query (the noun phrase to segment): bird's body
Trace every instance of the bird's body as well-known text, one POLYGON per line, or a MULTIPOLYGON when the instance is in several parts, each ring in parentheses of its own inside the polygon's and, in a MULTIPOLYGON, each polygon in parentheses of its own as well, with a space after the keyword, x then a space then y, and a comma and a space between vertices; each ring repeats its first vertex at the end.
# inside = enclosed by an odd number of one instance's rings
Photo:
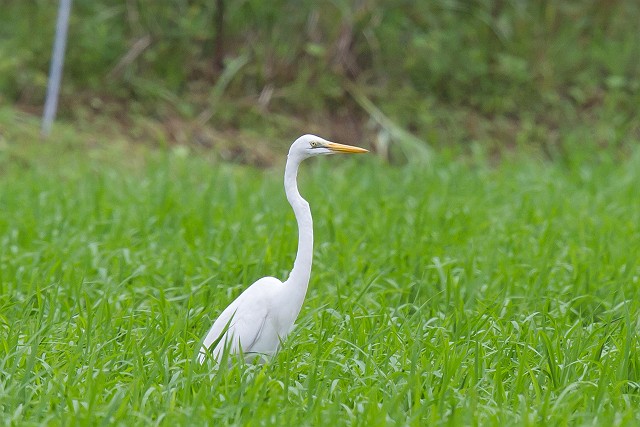
MULTIPOLYGON (((279 319, 270 314, 269 309, 284 291, 284 284, 279 280, 273 277, 265 277, 260 279, 248 288, 222 312, 212 327, 204 341, 203 346, 209 348, 228 327, 227 335, 234 336, 234 340, 220 340, 213 351, 214 358, 218 359, 224 350, 225 345, 229 345, 229 352, 233 354, 239 353, 241 344, 243 353, 249 358, 257 354, 271 355, 277 350, 281 336, 285 336, 289 326, 291 316, 283 316, 279 319)), ((204 352, 199 355, 204 361, 204 352)))
POLYGON ((210 347, 217 342, 212 353, 214 359, 218 361, 227 347, 229 354, 242 353, 248 360, 259 356, 271 356, 276 353, 281 343, 291 330, 303 304, 310 278, 313 252, 313 223, 309 205, 301 196, 297 187, 297 173, 300 163, 305 159, 316 155, 331 154, 339 152, 350 153, 365 153, 364 149, 330 142, 313 135, 303 135, 291 145, 285 169, 284 183, 286 196, 294 211, 298 226, 299 236, 298 249, 294 265, 289 277, 284 283, 273 277, 265 277, 256 281, 231 303, 219 316, 205 337, 198 356, 199 362, 203 363, 210 347))

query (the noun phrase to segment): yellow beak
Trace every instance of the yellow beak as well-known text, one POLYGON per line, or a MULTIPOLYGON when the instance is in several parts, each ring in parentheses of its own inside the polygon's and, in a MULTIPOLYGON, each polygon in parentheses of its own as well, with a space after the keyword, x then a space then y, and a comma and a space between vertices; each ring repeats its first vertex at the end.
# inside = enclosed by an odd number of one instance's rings
POLYGON ((325 144, 326 148, 332 151, 342 153, 367 153, 368 150, 358 147, 347 145, 331 142, 325 144))

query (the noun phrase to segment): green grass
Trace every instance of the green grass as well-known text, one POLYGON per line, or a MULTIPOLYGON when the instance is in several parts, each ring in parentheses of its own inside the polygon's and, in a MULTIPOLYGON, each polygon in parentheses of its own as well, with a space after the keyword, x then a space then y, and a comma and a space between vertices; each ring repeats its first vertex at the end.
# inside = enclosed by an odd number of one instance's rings
POLYGON ((640 230, 640 150, 631 151, 620 160, 614 154, 577 147, 561 162, 550 163, 519 152, 490 167, 479 152, 462 160, 444 152, 429 166, 388 167, 372 156, 310 160, 301 173, 302 194, 311 202, 316 232, 315 263, 309 292, 296 329, 275 359, 264 366, 236 366, 216 371, 194 364, 196 346, 219 312, 248 285, 263 275, 287 276, 296 248, 294 220, 283 194, 281 166, 267 171, 224 164, 187 149, 148 149, 117 143, 92 146, 85 136, 63 128, 44 146, 35 140, 33 125, 1 116, 0 124, 0 417, 2 424, 246 425, 635 425, 640 422, 639 276, 640 230))

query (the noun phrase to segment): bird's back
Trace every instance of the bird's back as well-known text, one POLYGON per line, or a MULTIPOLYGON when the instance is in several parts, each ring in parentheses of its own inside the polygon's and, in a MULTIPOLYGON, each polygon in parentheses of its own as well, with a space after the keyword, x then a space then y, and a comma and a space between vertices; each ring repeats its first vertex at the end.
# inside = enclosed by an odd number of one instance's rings
POLYGON ((220 315, 214 323, 204 340, 199 356, 200 364, 205 360, 207 350, 215 341, 219 340, 212 353, 214 359, 219 360, 227 346, 230 354, 237 354, 241 350, 247 357, 253 357, 257 354, 274 354, 277 350, 281 339, 285 338, 287 331, 281 331, 277 321, 270 313, 274 295, 280 291, 283 285, 281 281, 273 277, 264 277, 255 282, 234 300, 220 315))

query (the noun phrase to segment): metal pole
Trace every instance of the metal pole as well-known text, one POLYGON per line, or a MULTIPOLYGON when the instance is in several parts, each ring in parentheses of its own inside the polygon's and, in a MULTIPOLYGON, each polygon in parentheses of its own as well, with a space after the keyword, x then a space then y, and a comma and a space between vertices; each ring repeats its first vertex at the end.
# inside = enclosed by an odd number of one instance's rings
POLYGON ((64 62, 64 57, 68 26, 72 0, 60 0, 57 18, 55 38, 52 55, 45 104, 44 108, 41 132, 43 136, 48 136, 51 130, 52 124, 55 118, 57 109, 58 97, 64 62))

